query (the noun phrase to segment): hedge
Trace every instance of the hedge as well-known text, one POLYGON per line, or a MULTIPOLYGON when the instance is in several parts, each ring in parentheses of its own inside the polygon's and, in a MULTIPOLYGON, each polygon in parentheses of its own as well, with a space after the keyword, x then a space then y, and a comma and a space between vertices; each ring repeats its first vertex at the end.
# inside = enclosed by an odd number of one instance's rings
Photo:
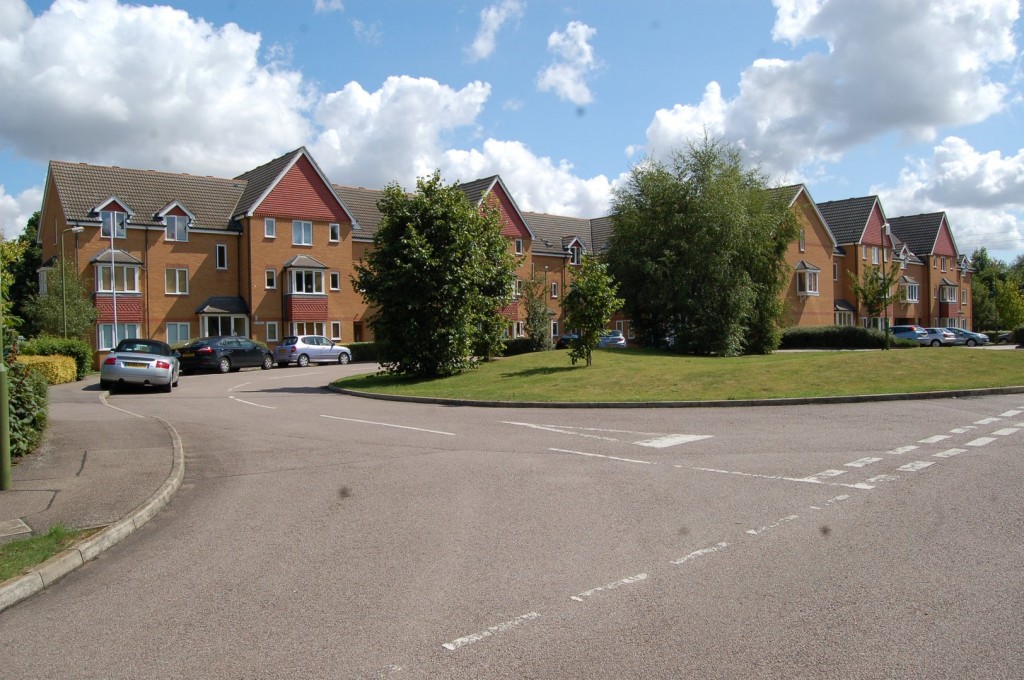
POLYGON ((46 380, 40 372, 24 363, 16 362, 8 367, 8 374, 10 409, 10 450, 12 457, 22 456, 33 452, 41 441, 46 426, 48 413, 48 386, 46 380))
MULTIPOLYGON (((780 349, 879 349, 884 347, 885 339, 883 332, 879 330, 852 326, 834 326, 800 327, 791 327, 783 330, 780 349)), ((890 334, 890 346, 900 348, 908 348, 920 346, 918 342, 892 337, 890 334)))
POLYGON ((35 371, 43 375, 49 385, 63 384, 75 381, 77 372, 75 360, 71 357, 59 355, 49 356, 42 356, 22 355, 17 360, 31 367, 35 371))
POLYGON ((375 342, 355 342, 345 344, 352 352, 351 360, 354 362, 378 362, 378 354, 375 342))
POLYGON ((503 352, 503 356, 512 356, 529 353, 534 351, 533 340, 528 337, 519 337, 507 341, 503 352))
POLYGON ((93 351, 89 344, 82 340, 69 338, 59 338, 48 336, 44 336, 21 343, 19 353, 26 355, 48 356, 61 355, 73 358, 76 364, 76 379, 81 380, 90 372, 93 361, 93 351))

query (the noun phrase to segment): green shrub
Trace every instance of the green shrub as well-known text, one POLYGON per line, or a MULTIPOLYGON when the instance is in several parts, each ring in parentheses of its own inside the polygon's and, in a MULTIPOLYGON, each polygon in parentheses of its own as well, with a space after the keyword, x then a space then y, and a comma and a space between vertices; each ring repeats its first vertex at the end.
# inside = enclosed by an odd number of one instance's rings
POLYGON ((8 367, 10 410, 10 450, 12 457, 22 456, 32 452, 39 444, 46 426, 48 410, 48 386, 42 374, 25 364, 16 362, 8 367))
POLYGON ((48 336, 43 336, 22 343, 19 350, 22 354, 44 356, 62 355, 73 358, 76 364, 76 380, 83 379, 91 370, 94 356, 92 348, 85 341, 71 338, 59 338, 48 336))
POLYGON ((378 356, 376 342, 355 342, 345 344, 352 352, 351 360, 354 362, 378 362, 378 356))
POLYGON ((49 385, 63 384, 75 381, 77 372, 75 359, 63 355, 46 356, 22 355, 17 360, 29 366, 35 371, 43 375, 49 385))
POLYGON ((530 337, 521 337, 512 339, 507 341, 503 352, 503 356, 513 356, 528 353, 535 351, 534 342, 530 337))
MULTIPOLYGON (((818 326, 816 327, 791 327, 783 330, 780 349, 807 349, 814 348, 843 349, 868 349, 883 348, 885 340, 884 335, 880 330, 851 326, 818 326)), ((890 341, 895 340, 890 335, 890 341)))
POLYGON ((1015 343, 1019 346, 1024 346, 1024 326, 1015 329, 1013 333, 1013 339, 1015 343))

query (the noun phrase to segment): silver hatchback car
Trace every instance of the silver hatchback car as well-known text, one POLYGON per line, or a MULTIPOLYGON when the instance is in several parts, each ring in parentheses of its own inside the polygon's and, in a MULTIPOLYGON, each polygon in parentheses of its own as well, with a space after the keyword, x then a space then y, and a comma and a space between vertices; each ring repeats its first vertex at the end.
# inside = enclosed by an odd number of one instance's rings
POLYGON ((303 368, 311 363, 333 363, 346 364, 350 362, 352 357, 351 350, 347 347, 337 343, 324 336, 307 335, 305 336, 286 336, 274 350, 274 359, 279 367, 284 367, 291 363, 295 363, 303 368))

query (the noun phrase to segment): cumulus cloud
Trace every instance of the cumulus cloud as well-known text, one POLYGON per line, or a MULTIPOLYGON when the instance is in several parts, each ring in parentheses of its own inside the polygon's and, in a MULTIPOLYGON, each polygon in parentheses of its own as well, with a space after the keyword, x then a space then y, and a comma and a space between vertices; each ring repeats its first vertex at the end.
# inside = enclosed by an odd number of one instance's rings
POLYGON ((314 10, 316 13, 339 12, 344 11, 344 4, 342 0, 314 0, 314 10))
POLYGON ((0 119, 0 138, 18 155, 39 161, 55 158, 228 176, 266 161, 286 149, 300 146, 311 134, 307 111, 311 101, 300 73, 259 63, 260 37, 230 23, 218 28, 173 8, 120 5, 114 0, 58 0, 38 18, 16 10, 24 5, 17 1, 0 3, 14 24, 0 23, 0 91, 17 106, 6 107, 0 119))
POLYGON ((1008 88, 990 77, 993 66, 1011 62, 1017 54, 1012 27, 1020 14, 1017 0, 864 0, 860 2, 826 2, 822 0, 775 0, 777 17, 772 36, 779 41, 825 45, 796 60, 758 59, 740 75, 738 96, 723 102, 720 88, 708 86, 700 103, 658 110, 648 130, 648 140, 655 154, 681 144, 705 127, 739 143, 752 160, 760 161, 767 170, 785 174, 815 162, 838 160, 845 151, 893 131, 910 141, 934 140, 940 128, 981 122, 1007 106, 1008 88))
POLYGON ((554 31, 548 38, 548 50, 554 54, 554 61, 538 74, 537 87, 541 92, 552 91, 560 98, 581 106, 591 103, 593 98, 587 79, 600 65, 589 42, 596 34, 597 30, 579 21, 572 21, 567 26, 565 32, 554 31))
POLYGON ((526 4, 518 0, 504 0, 498 4, 492 5, 485 8, 480 12, 480 23, 473 43, 464 49, 469 60, 474 62, 488 58, 496 48, 496 35, 503 25, 509 21, 522 18, 526 4))
POLYGON ((41 207, 43 191, 40 187, 32 187, 20 192, 16 195, 11 195, 7 193, 4 186, 0 184, 0 233, 4 239, 13 239, 22 233, 30 216, 41 207))
POLYGON ((1024 148, 1013 155, 1003 155, 998 151, 980 152, 960 137, 949 136, 934 147, 932 157, 928 159, 911 159, 901 172, 896 187, 874 186, 870 192, 879 194, 888 216, 946 211, 956 235, 957 245, 966 254, 983 245, 991 250, 1024 250, 1024 148))
POLYGON ((353 19, 351 23, 356 39, 360 42, 365 44, 376 45, 380 44, 382 36, 381 26, 381 22, 375 22, 368 24, 357 19, 353 19))

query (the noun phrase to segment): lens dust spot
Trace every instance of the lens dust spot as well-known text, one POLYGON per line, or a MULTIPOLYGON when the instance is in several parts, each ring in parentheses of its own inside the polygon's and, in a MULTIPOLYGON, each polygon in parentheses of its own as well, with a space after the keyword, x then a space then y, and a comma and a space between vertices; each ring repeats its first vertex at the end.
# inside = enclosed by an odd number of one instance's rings
POLYGON ((822 525, 819 530, 820 534, 824 537, 828 537, 829 536, 831 532, 831 528, 830 527, 826 525, 822 525))
POLYGON ((351 492, 348 486, 344 486, 339 489, 338 494, 339 498, 345 499, 351 496, 351 492))
POLYGON ((678 531, 678 535, 684 537, 690 534, 690 530, 685 526, 682 527, 680 527, 678 531))

